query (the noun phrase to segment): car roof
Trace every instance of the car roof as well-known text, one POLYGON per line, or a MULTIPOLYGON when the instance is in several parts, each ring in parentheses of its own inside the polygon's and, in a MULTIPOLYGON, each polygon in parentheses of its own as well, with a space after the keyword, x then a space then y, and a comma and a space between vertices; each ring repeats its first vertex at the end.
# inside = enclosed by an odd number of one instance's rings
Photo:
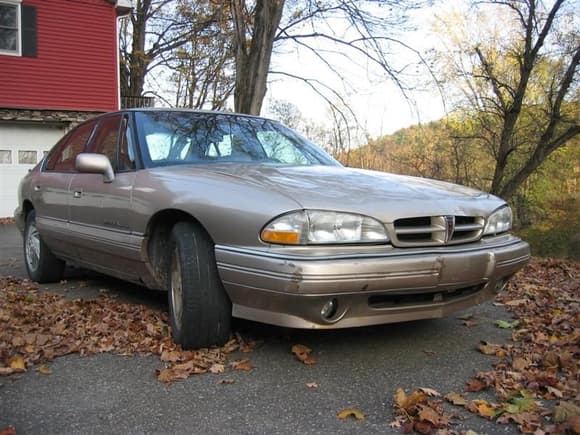
POLYGON ((265 117, 241 113, 235 112, 216 110, 203 110, 199 109, 177 108, 169 108, 156 107, 152 108, 131 108, 121 109, 116 111, 105 113, 98 116, 105 116, 114 113, 139 112, 179 112, 197 114, 216 114, 228 116, 246 117, 250 118, 261 119, 267 119, 272 121, 277 122, 277 121, 265 117))

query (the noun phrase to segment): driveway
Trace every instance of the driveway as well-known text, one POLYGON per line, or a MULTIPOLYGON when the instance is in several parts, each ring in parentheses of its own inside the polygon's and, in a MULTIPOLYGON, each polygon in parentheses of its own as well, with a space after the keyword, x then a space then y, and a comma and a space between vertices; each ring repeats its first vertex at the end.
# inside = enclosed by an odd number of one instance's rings
MULTIPOLYGON (((475 350, 480 340, 501 343, 508 341, 510 332, 493 327, 494 320, 510 318, 503 309, 488 303, 467 311, 473 314, 478 326, 466 327, 455 317, 382 326, 332 331, 291 330, 242 321, 234 322, 234 328, 262 340, 262 344, 251 354, 231 355, 231 360, 244 356, 256 368, 250 372, 228 371, 224 374, 199 375, 168 385, 160 383, 155 376, 155 370, 164 366, 157 356, 125 357, 107 354, 84 357, 75 355, 59 358, 49 364, 53 374, 46 376, 33 370, 18 376, 0 377, 0 429, 8 425, 14 426, 18 434, 117 433, 129 434, 148 433, 218 434, 399 433, 398 429, 391 428, 393 395, 399 386, 408 391, 420 387, 432 388, 444 394, 451 391, 462 392, 466 381, 479 371, 489 370, 494 359, 475 350), (310 366, 299 363, 291 353, 291 346, 300 343, 312 348, 318 364, 310 366), (353 407, 366 414, 365 420, 338 420, 337 411, 353 407), (233 384, 218 384, 219 379, 233 379, 233 384), (306 383, 318 383, 318 389, 308 388, 306 383)), ((66 283, 43 286, 47 291, 64 293, 68 297, 94 298, 104 288, 130 302, 167 310, 165 295, 92 273, 70 268, 66 273, 66 283)), ((14 225, 0 225, 0 275, 25 276, 20 235, 14 225)), ((514 426, 499 426, 454 407, 461 418, 453 429, 460 431, 471 429, 479 433, 518 433, 514 426)))

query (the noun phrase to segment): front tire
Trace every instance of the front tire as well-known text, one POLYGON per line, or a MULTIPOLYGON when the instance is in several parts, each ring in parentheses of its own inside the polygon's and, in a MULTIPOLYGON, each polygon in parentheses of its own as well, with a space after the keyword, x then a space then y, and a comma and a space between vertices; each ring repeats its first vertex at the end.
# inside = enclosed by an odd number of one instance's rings
POLYGON ((66 262, 56 258, 42 239, 36 226, 35 215, 34 209, 27 214, 24 236, 24 243, 23 247, 26 270, 31 280, 41 283, 57 282, 61 280, 66 262))
POLYGON ((173 340, 185 349, 194 349, 216 345, 223 345, 229 338, 231 318, 231 303, 219 277, 215 259, 214 246, 208 235, 196 225, 190 222, 179 222, 173 227, 170 238, 171 257, 169 262, 168 285, 169 311, 173 340))

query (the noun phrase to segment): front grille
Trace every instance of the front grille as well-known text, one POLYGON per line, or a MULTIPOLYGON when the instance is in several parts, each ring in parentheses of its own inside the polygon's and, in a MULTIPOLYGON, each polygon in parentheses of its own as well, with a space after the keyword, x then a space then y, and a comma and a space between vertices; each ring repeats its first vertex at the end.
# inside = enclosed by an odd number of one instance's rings
POLYGON ((398 294, 388 294, 371 296, 368 300, 369 307, 376 309, 398 308, 402 307, 418 305, 425 305, 449 302, 461 298, 475 294, 483 289, 484 284, 461 288, 450 292, 410 292, 398 294))
POLYGON ((392 241, 393 245, 403 247, 428 246, 434 246, 467 243, 478 240, 481 236, 484 225, 484 219, 481 217, 446 215, 448 216, 429 216, 397 219, 392 226, 392 241))

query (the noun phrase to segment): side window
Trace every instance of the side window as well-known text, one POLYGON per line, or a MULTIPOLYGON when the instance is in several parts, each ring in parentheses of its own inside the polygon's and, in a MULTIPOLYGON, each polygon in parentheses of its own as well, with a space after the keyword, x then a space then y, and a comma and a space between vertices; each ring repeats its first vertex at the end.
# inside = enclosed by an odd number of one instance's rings
POLYGON ((70 172, 75 172, 75 161, 78 154, 84 151, 85 146, 96 124, 96 121, 92 121, 81 125, 74 130, 59 143, 49 157, 46 165, 45 170, 49 171, 70 172))
POLYGON ((93 139, 89 147, 88 152, 103 154, 108 157, 114 170, 117 170, 117 146, 122 117, 121 115, 107 117, 101 120, 98 126, 93 139))
POLYGON ((135 153, 133 145, 133 132, 127 116, 125 115, 122 120, 119 146, 118 165, 118 170, 122 171, 135 170, 135 153))

